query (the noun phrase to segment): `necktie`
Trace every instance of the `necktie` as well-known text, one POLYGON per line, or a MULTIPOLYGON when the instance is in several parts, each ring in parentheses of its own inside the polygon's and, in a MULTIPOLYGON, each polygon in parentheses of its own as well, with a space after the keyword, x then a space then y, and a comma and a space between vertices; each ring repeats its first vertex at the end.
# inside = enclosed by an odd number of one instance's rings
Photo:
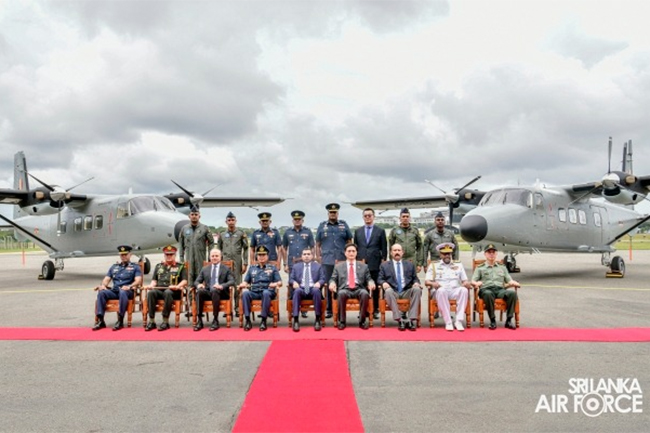
POLYGON ((303 281, 304 286, 304 290, 306 294, 309 294, 309 290, 312 285, 311 276, 311 265, 306 263, 305 268, 305 277, 303 281))
POLYGON ((401 261, 397 261, 399 262, 396 262, 397 283, 398 293, 401 293, 403 289, 402 273, 401 266, 401 261))
POLYGON ((371 231, 371 227, 367 226, 366 229, 366 244, 368 244, 370 239, 371 231))
POLYGON ((214 265, 213 263, 212 268, 211 277, 211 281, 210 288, 212 288, 217 282, 217 265, 214 265))
POLYGON ((355 285, 354 270, 354 266, 353 262, 349 262, 348 277, 348 288, 351 289, 351 290, 355 288, 356 284, 355 285))

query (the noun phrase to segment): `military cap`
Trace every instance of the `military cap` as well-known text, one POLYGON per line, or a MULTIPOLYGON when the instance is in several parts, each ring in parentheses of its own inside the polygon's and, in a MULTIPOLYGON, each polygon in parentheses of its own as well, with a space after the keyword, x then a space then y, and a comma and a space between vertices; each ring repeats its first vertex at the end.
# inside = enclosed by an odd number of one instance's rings
POLYGON ((226 218, 236 218, 234 214, 232 212, 228 212, 228 215, 227 213, 226 218))
POLYGON ((454 251, 455 247, 454 243, 450 243, 446 242, 448 243, 442 243, 436 247, 437 251, 441 253, 451 253, 454 251))
POLYGON ((400 215, 403 214, 410 214, 410 213, 409 209, 405 207, 406 208, 401 209, 400 214, 400 215))
POLYGON ((268 220, 271 218, 272 214, 269 212, 262 212, 258 214, 258 217, 261 222, 262 221, 268 220))
POLYGON ((200 213, 199 206, 200 205, 196 204, 190 207, 190 213, 200 213))
POLYGON ((444 214, 443 213, 439 211, 435 216, 435 218, 444 218, 444 214))
POLYGON ((490 250, 493 250, 498 251, 497 247, 493 244, 489 244, 485 247, 484 251, 486 252, 490 250))
POLYGON ((256 254, 268 254, 269 251, 268 248, 262 245, 256 248, 256 254))
POLYGON ((291 214, 293 219, 299 219, 304 218, 305 214, 304 212, 299 210, 295 210, 294 212, 293 210, 291 214))
POLYGON ((166 246, 162 249, 164 254, 174 254, 177 252, 177 248, 173 245, 172 246, 171 244, 166 246))
POLYGON ((122 245, 118 247, 118 250, 119 254, 127 254, 131 252, 132 251, 132 247, 128 245, 122 245))
POLYGON ((326 209, 329 211, 337 211, 340 209, 340 205, 337 203, 331 203, 326 205, 326 209))

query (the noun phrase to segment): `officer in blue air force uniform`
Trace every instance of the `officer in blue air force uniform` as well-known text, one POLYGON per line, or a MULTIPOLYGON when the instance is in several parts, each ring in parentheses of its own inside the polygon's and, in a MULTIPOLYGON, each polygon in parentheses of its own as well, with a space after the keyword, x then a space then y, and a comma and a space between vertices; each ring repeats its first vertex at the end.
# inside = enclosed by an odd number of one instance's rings
POLYGON ((282 243, 283 249, 285 254, 284 267, 285 272, 290 275, 292 267, 295 263, 302 262, 302 252, 307 248, 313 251, 315 244, 313 235, 310 229, 303 226, 305 214, 304 211, 296 210, 291 212, 293 223, 293 227, 286 230, 283 236, 282 243))
MULTIPOLYGON (((336 261, 342 261, 346 259, 345 254, 345 250, 346 244, 350 242, 353 236, 348 224, 343 220, 338 219, 338 215, 340 207, 339 203, 331 203, 325 206, 328 211, 328 220, 321 222, 317 230, 316 239, 316 259, 321 261, 320 262, 324 272, 325 281, 329 281, 332 275, 336 261)), ((332 318, 332 292, 327 290, 327 307, 326 318, 332 318)))
POLYGON ((127 245, 118 246, 118 251, 120 255, 120 261, 110 267, 100 286, 94 290, 98 290, 96 308, 96 325, 92 328, 95 331, 106 327, 104 319, 106 304, 108 300, 112 300, 119 299, 119 304, 118 319, 113 329, 116 331, 123 328, 123 321, 129 300, 133 298, 133 292, 132 287, 140 286, 142 282, 142 274, 140 266, 130 261, 132 248, 127 245), (113 288, 107 287, 111 280, 113 281, 113 288))
POLYGON ((282 249, 282 239, 278 230, 270 227, 272 214, 269 212, 262 212, 258 214, 259 222, 261 227, 253 232, 250 241, 250 263, 253 263, 253 251, 256 251, 257 247, 263 246, 267 249, 268 255, 268 260, 273 261, 277 260, 279 266, 282 249))
POLYGON ((275 289, 282 286, 281 278, 278 270, 275 266, 267 264, 269 250, 263 245, 257 248, 256 253, 257 264, 252 265, 249 270, 239 288, 249 290, 243 290, 242 295, 243 313, 245 318, 244 331, 249 331, 252 327, 250 316, 252 300, 262 300, 262 311, 260 315, 261 321, 259 330, 264 332, 267 328, 266 320, 270 312, 271 301, 277 296, 275 289))

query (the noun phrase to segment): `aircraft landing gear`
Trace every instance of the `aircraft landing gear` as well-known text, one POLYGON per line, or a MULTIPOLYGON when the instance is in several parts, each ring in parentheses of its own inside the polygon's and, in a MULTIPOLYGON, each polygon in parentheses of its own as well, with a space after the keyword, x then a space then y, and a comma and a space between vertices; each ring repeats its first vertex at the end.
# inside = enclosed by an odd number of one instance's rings
POLYGON ((610 260, 610 253, 603 253, 601 259, 601 263, 605 266, 609 267, 609 271, 605 273, 607 278, 623 278, 625 274, 625 264, 623 259, 619 256, 615 256, 610 260))
POLYGON ((515 255, 511 253, 504 256, 504 263, 509 273, 519 273, 521 268, 517 267, 515 255))
POLYGON ((144 264, 143 268, 143 272, 146 276, 147 275, 150 273, 151 269, 151 264, 149 259, 143 256, 140 256, 139 259, 139 263, 143 262, 144 264))
POLYGON ((50 260, 48 260, 43 263, 42 268, 41 275, 39 275, 39 279, 47 280, 51 280, 54 278, 55 274, 55 267, 54 263, 50 260))

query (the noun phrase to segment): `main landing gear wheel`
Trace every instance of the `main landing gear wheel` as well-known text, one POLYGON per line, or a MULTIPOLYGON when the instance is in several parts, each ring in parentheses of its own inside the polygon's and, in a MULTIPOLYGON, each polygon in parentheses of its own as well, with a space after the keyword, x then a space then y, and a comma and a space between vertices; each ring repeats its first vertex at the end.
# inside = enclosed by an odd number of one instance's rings
POLYGON ((514 256, 512 255, 506 255, 504 258, 504 263, 509 273, 516 273, 520 272, 520 268, 517 267, 516 260, 514 256))
POLYGON ((144 265, 144 274, 147 275, 150 273, 151 269, 151 264, 149 259, 147 258, 145 258, 144 265))
POLYGON ((612 258, 610 266, 610 271, 605 275, 608 277, 616 277, 620 278, 624 277, 625 271, 625 264, 623 259, 619 255, 612 258))
POLYGON ((55 267, 53 262, 49 260, 43 263, 42 268, 42 272, 40 276, 39 275, 39 279, 49 280, 53 280, 53 279, 55 275, 55 267))

